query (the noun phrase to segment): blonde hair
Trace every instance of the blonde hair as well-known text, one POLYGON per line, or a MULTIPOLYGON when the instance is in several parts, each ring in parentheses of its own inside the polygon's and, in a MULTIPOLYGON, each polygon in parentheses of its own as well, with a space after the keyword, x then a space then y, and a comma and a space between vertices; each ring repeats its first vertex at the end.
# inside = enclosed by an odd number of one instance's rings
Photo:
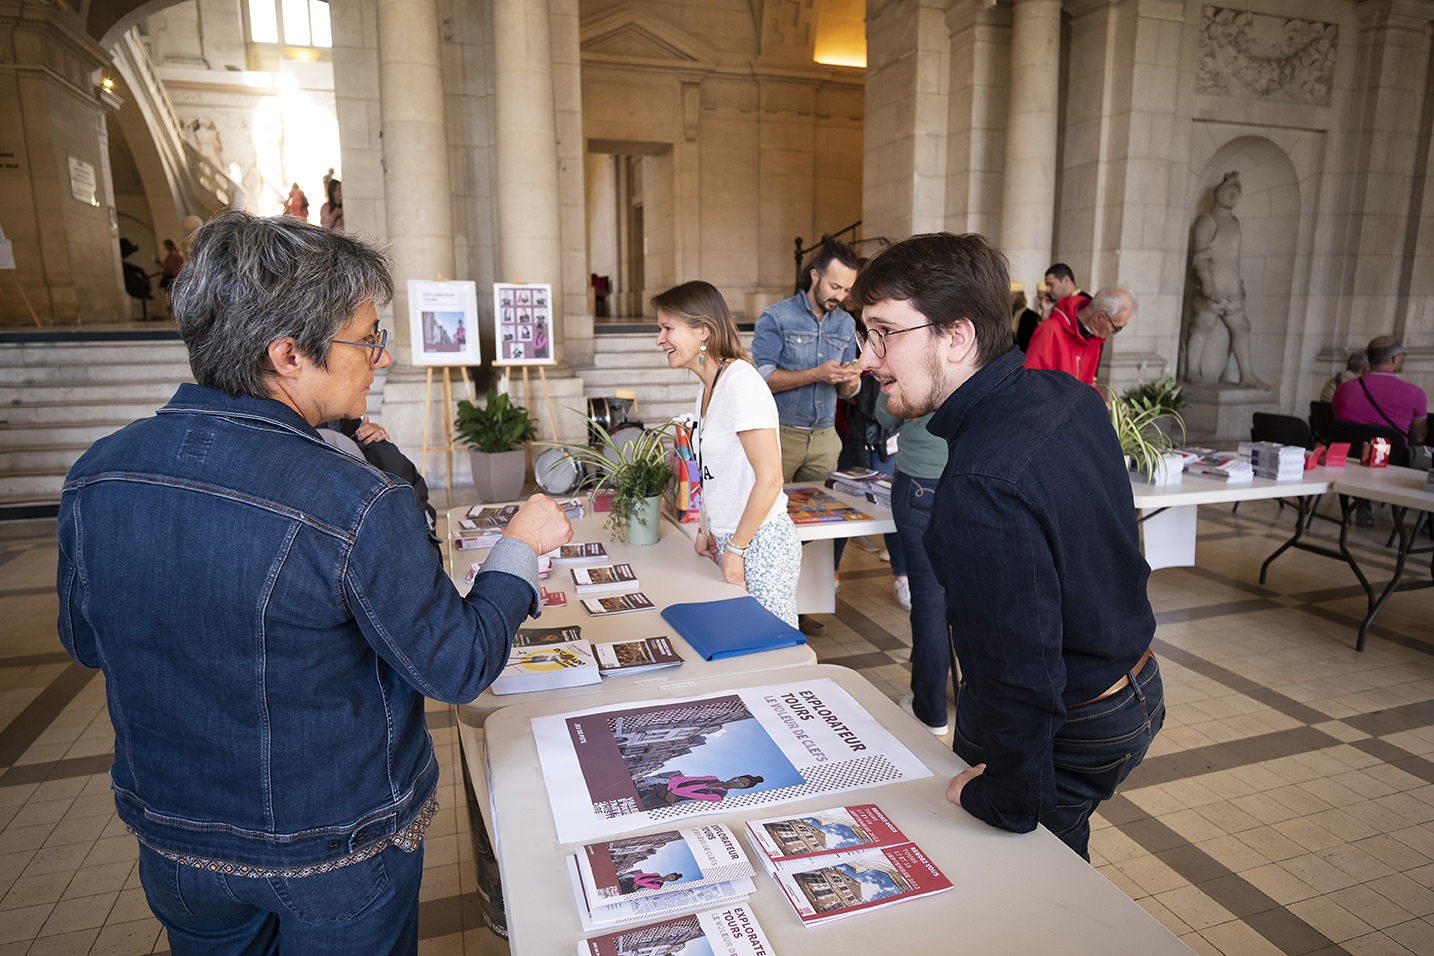
POLYGON ((650 301, 655 310, 694 329, 705 328, 709 330, 708 355, 717 360, 747 360, 747 354, 741 342, 736 325, 720 292, 707 281, 694 280, 675 287, 653 297, 650 301))

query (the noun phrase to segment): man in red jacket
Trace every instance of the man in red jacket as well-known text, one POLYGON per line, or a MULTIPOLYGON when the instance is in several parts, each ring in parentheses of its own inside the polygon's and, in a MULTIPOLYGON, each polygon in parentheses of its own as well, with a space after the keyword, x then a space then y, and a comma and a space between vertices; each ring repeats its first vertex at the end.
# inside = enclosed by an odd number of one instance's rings
POLYGON ((1113 288, 1104 288, 1091 298, 1081 294, 1065 297, 1056 303, 1050 316, 1037 327, 1026 352, 1025 367, 1029 369, 1047 369, 1065 371, 1086 384, 1093 385, 1104 340, 1123 329, 1138 305, 1129 291, 1113 288))

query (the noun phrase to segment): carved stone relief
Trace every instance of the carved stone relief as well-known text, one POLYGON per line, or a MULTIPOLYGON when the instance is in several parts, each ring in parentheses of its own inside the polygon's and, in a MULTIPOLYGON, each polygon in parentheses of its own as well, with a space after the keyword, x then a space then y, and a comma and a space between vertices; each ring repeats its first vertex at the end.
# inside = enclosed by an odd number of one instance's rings
POLYGON ((1334 71, 1338 30, 1337 24, 1268 15, 1214 6, 1203 6, 1197 67, 1197 93, 1225 96, 1238 96, 1314 105, 1329 105, 1334 71))

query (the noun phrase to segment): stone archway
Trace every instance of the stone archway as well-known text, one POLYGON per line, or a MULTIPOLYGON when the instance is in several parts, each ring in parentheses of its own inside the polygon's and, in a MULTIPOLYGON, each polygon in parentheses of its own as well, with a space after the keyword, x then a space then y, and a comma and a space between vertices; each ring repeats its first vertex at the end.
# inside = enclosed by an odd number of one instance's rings
MULTIPOLYGON (((1301 214, 1300 178, 1286 151, 1267 138, 1243 134, 1224 144, 1208 159, 1193 186, 1189 216, 1191 222, 1214 206, 1214 190, 1228 172, 1239 171, 1243 195, 1234 211, 1240 221, 1242 234, 1241 273, 1245 288, 1245 308, 1251 324, 1251 353, 1256 375, 1276 388, 1270 398, 1276 398, 1283 369, 1291 297, 1295 294, 1294 283, 1301 214)), ((1223 326, 1217 327, 1205 352, 1206 358, 1184 354, 1192 306, 1193 276, 1187 262, 1187 277, 1182 315, 1182 370, 1195 361, 1207 378, 1229 383, 1236 378, 1233 355, 1212 364, 1207 356, 1228 353, 1229 335, 1223 326)))

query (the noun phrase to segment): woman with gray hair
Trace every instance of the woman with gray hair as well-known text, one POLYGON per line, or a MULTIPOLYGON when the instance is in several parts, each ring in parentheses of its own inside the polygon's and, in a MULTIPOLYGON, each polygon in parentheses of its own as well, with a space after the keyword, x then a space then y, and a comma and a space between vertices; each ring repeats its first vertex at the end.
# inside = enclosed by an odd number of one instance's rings
POLYGON ((174 310, 198 384, 185 384, 157 414, 96 443, 71 470, 63 492, 59 525, 59 636, 76 662, 103 670, 116 743, 111 778, 119 816, 140 843, 139 874, 175 954, 301 953, 349 955, 415 953, 423 835, 437 808, 438 768, 424 718, 424 695, 455 703, 473 699, 502 670, 516 627, 537 608, 537 556, 571 539, 571 526, 550 498, 535 495, 514 517, 465 599, 453 589, 427 540, 425 522, 409 485, 326 444, 313 427, 323 420, 362 416, 374 369, 390 362, 377 314, 393 288, 383 254, 370 246, 289 217, 265 219, 234 210, 214 217, 194 234, 191 257, 174 287, 174 310))

